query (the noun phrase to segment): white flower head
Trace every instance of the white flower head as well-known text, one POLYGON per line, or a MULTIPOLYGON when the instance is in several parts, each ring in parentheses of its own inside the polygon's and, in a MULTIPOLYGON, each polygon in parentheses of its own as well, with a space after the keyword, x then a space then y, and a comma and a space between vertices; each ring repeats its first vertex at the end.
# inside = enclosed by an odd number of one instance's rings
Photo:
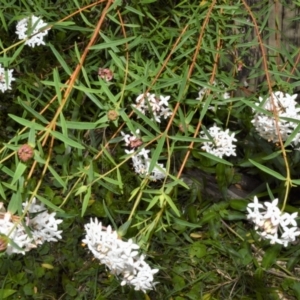
MULTIPOLYGON (((300 109, 297 105, 297 102, 295 101, 297 94, 292 95, 278 91, 277 91, 265 100, 261 97, 259 97, 259 101, 261 102, 256 105, 264 109, 268 114, 258 111, 254 115, 252 122, 258 134, 263 138, 269 141, 276 143, 280 140, 278 136, 280 134, 283 141, 286 141, 293 132, 299 123, 300 119, 300 109), (283 118, 295 119, 295 121, 292 121, 284 119, 283 118), (275 113, 279 116, 277 121, 274 113, 275 113), (279 130, 278 133, 277 126, 279 130)), ((292 145, 297 145, 300 141, 300 133, 297 133, 293 139, 292 145)))
MULTIPOLYGON (((224 131, 220 128, 214 124, 214 126, 210 127, 208 131, 209 135, 211 136, 212 140, 207 142, 203 142, 203 146, 201 148, 207 152, 221 158, 224 156, 229 156, 236 155, 236 145, 232 144, 238 140, 234 138, 234 133, 229 134, 229 130, 227 129, 224 131)), ((203 130, 200 133, 200 138, 205 139, 210 139, 203 130)))
POLYGON ((3 93, 7 90, 11 90, 11 82, 15 80, 15 79, 12 74, 13 72, 13 70, 11 69, 6 70, 3 68, 2 67, 0 63, 0 89, 3 93))
POLYGON ((143 144, 143 143, 140 136, 140 131, 138 128, 133 134, 132 131, 130 136, 130 134, 126 134, 121 131, 121 135, 123 136, 123 140, 125 141, 125 145, 128 147, 133 148, 135 148, 143 144))
MULTIPOLYGON (((222 99, 226 100, 231 98, 231 96, 229 92, 227 92, 225 87, 224 83, 215 81, 213 81, 212 85, 213 87, 217 87, 221 90, 217 92, 212 92, 212 95, 214 99, 217 99, 222 100, 222 99)), ((208 87, 202 87, 199 91, 198 94, 198 98, 197 96, 196 100, 202 101, 204 98, 209 89, 208 87)), ((212 107, 210 106, 209 108, 211 109, 212 107)))
MULTIPOLYGON (((163 164, 159 164, 155 165, 152 171, 150 173, 150 167, 151 159, 148 154, 151 151, 144 148, 143 149, 139 151, 136 155, 132 155, 132 161, 135 172, 141 176, 143 178, 147 177, 148 178, 153 181, 161 180, 165 178, 167 174, 167 172, 163 164)), ((124 151, 128 154, 132 154, 133 152, 126 150, 124 151)))
POLYGON ((95 217, 95 220, 91 219, 90 222, 85 225, 86 235, 83 241, 96 258, 100 260, 101 264, 105 264, 112 274, 122 277, 121 285, 127 284, 133 286, 135 290, 140 290, 145 293, 149 290, 153 289, 156 283, 154 281, 153 274, 157 273, 159 269, 153 269, 144 261, 145 257, 143 255, 139 256, 138 249, 141 248, 130 239, 126 242, 122 240, 118 237, 117 232, 112 230, 111 226, 105 227, 95 217))
POLYGON ((17 23, 16 30, 16 35, 17 33, 19 39, 21 40, 26 39, 25 44, 26 45, 30 45, 28 46, 33 47, 41 45, 45 45, 44 38, 48 33, 49 29, 43 29, 48 25, 43 20, 33 15, 32 16, 24 18, 17 23))
POLYGON ((169 106, 168 102, 170 98, 170 96, 163 96, 161 95, 157 98, 155 94, 145 93, 147 94, 140 94, 136 99, 136 104, 131 105, 134 107, 144 115, 149 114, 152 116, 152 120, 154 120, 159 123, 161 122, 161 118, 165 119, 172 115, 172 112, 169 106))
POLYGON ((295 241, 296 237, 300 235, 295 219, 297 216, 297 212, 292 214, 286 213, 282 213, 278 207, 278 199, 275 199, 271 202, 264 202, 264 204, 259 203, 256 195, 254 198, 254 202, 248 204, 247 209, 248 213, 247 218, 253 222, 255 226, 255 229, 260 236, 264 239, 269 240, 271 244, 275 244, 275 243, 284 245, 286 247, 291 242, 295 241))
POLYGON ((29 206, 27 202, 23 203, 24 210, 26 208, 27 215, 24 221, 26 225, 26 229, 18 216, 13 216, 8 212, 4 214, 0 214, 0 234, 4 234, 19 247, 15 247, 12 243, 8 243, 6 251, 7 254, 18 253, 24 253, 46 242, 56 241, 62 238, 61 235, 62 231, 58 229, 58 225, 63 221, 55 218, 55 213, 49 213, 44 205, 45 204, 37 204, 35 197, 29 206))

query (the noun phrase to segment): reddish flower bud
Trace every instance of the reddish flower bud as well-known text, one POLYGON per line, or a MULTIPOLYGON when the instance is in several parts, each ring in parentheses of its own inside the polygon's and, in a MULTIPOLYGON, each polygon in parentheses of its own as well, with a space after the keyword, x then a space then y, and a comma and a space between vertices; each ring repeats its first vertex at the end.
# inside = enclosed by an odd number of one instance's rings
POLYGON ((21 146, 18 151, 18 155, 20 160, 24 162, 25 162, 32 158, 34 154, 33 148, 27 144, 25 144, 21 146))
POLYGON ((110 69, 104 68, 99 68, 98 71, 98 75, 103 79, 107 81, 111 81, 113 78, 113 73, 110 69))

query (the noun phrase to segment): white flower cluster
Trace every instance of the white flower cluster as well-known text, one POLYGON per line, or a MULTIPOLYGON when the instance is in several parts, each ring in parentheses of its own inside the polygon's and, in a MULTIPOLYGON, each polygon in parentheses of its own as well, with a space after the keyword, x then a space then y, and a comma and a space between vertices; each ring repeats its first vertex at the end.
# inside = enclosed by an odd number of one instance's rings
POLYGON ((46 23, 38 17, 37 17, 33 15, 31 17, 27 17, 21 20, 17 23, 16 30, 16 35, 17 33, 19 39, 21 40, 26 39, 25 44, 26 45, 30 45, 28 46, 33 47, 41 45, 45 45, 45 43, 43 39, 48 33, 49 29, 43 29, 41 32, 41 29, 46 27, 48 23, 46 23))
POLYGON ((158 269, 152 269, 145 261, 145 256, 143 255, 139 256, 138 252, 139 246, 132 241, 131 239, 126 242, 118 238, 117 232, 112 230, 111 225, 105 228, 95 217, 95 220, 91 219, 90 222, 85 225, 86 235, 84 240, 83 238, 83 243, 87 244, 94 257, 100 260, 101 264, 105 264, 113 275, 122 276, 122 280, 121 285, 125 285, 127 284, 133 286, 135 290, 140 290, 146 293, 146 291, 154 288, 155 284, 153 275, 158 272, 158 269))
MULTIPOLYGON (((212 139, 212 141, 204 142, 202 147, 200 148, 202 149, 209 153, 221 158, 225 155, 226 156, 235 156, 236 154, 236 145, 233 144, 233 142, 237 141, 234 137, 235 133, 229 134, 229 128, 224 131, 220 128, 214 124, 214 126, 210 127, 208 131, 208 132, 212 139)), ((205 131, 201 131, 200 134, 200 138, 205 139, 210 139, 210 137, 206 135, 205 131)))
MULTIPOLYGON (((166 177, 166 170, 163 164, 158 164, 153 168, 152 172, 148 171, 151 163, 151 159, 148 154, 151 151, 144 148, 139 150, 137 154, 132 155, 132 160, 134 169, 136 173, 143 177, 148 177, 150 180, 155 181, 160 180, 166 177)), ((136 130, 135 134, 132 133, 132 135, 121 133, 125 142, 125 145, 131 148, 135 148, 144 144, 139 136, 140 131, 136 130)), ((134 149, 128 150, 124 149, 127 154, 132 154, 136 151, 134 149)))
MULTIPOLYGON (((47 241, 48 242, 56 241, 62 238, 61 235, 62 231, 58 229, 58 225, 63 221, 59 219, 55 219, 56 212, 48 213, 48 212, 44 204, 37 204, 35 197, 28 208, 28 202, 23 203, 23 207, 27 209, 27 215, 24 220, 27 228, 26 229, 20 221, 18 216, 15 216, 8 212, 0 213, 0 233, 8 237, 12 242, 18 246, 18 248, 8 242, 6 249, 6 254, 19 253, 25 254, 28 251, 47 241)), ((3 207, 3 203, 1 203, 1 207, 3 207)))
MULTIPOLYGON (((279 141, 278 137, 278 133, 276 127, 276 120, 272 113, 277 112, 279 120, 278 121, 278 126, 281 137, 283 141, 286 141, 291 134, 295 129, 299 123, 300 119, 300 113, 299 115, 300 108, 296 106, 297 102, 295 100, 298 95, 290 95, 281 91, 277 91, 267 98, 265 102, 260 106, 266 110, 266 111, 271 113, 271 115, 267 115, 261 112, 256 112, 252 121, 253 124, 256 130, 261 137, 267 140, 275 143, 279 141), (294 121, 283 120, 282 117, 286 118, 290 118, 294 119, 299 120, 298 122, 294 121)), ((293 144, 295 145, 299 143, 300 139, 300 132, 293 139, 293 144)), ((263 102, 263 98, 259 97, 260 104, 263 102)))
MULTIPOLYGON (((201 88, 198 95, 198 99, 197 97, 196 100, 202 101, 206 93, 209 89, 210 88, 205 87, 203 88, 201 88)), ((217 92, 215 96, 216 97, 220 97, 226 100, 226 99, 230 99, 230 94, 227 92, 217 92)), ((225 89, 225 87, 223 83, 222 83, 218 85, 221 89, 225 89)), ((215 80, 213 83, 213 86, 217 86, 218 84, 215 80)))
POLYGON ((165 119, 172 115, 172 112, 168 106, 168 102, 170 98, 170 96, 164 96, 160 95, 158 99, 154 94, 147 93, 146 95, 144 94, 140 94, 136 99, 136 104, 132 105, 143 114, 146 115, 148 111, 153 117, 155 121, 160 123, 162 117, 165 119))
POLYGON ((11 89, 11 82, 15 80, 15 79, 12 74, 13 70, 12 69, 6 70, 3 68, 2 67, 0 63, 0 89, 3 93, 7 90, 11 89))
POLYGON ((251 220, 254 224, 258 234, 264 239, 270 240, 271 245, 276 243, 284 245, 286 247, 290 242, 294 242, 296 239, 296 237, 300 235, 300 231, 298 229, 296 220, 298 213, 296 212, 292 214, 286 213, 282 213, 278 207, 278 199, 275 199, 271 202, 264 202, 264 204, 259 203, 257 197, 254 197, 254 202, 248 204, 247 209, 248 213, 247 218, 251 220))

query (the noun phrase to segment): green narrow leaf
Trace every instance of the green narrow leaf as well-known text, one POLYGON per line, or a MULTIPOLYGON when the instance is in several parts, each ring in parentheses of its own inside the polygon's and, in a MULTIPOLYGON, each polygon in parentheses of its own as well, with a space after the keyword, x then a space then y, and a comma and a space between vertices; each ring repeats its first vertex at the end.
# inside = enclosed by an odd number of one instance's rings
POLYGON ((295 136, 299 133, 300 129, 300 122, 296 127, 292 133, 285 142, 284 145, 284 147, 286 147, 290 145, 294 139, 295 136))
POLYGON ((221 163, 225 165, 230 166, 232 167, 232 163, 231 163, 224 159, 216 156, 210 153, 206 152, 199 152, 199 154, 208 158, 216 162, 221 163))
POLYGON ((22 43, 16 50, 14 47, 13 55, 11 59, 10 60, 10 64, 14 64, 13 63, 22 51, 25 45, 25 43, 22 43))
POLYGON ((81 70, 82 74, 85 80, 85 82, 90 89, 91 87, 91 86, 89 78, 85 68, 84 67, 83 65, 81 68, 81 70))
POLYGON ((136 38, 135 36, 121 39, 113 40, 113 41, 111 40, 101 32, 100 33, 105 42, 98 44, 95 45, 90 47, 91 50, 98 50, 110 48, 116 52, 119 52, 119 49, 115 46, 119 46, 129 42, 130 41, 135 39, 136 38))
POLYGON ((119 56, 115 54, 112 50, 109 50, 109 54, 111 55, 113 61, 120 70, 125 70, 124 65, 125 65, 124 61, 123 63, 119 56))
POLYGON ((0 195, 2 198, 2 199, 6 200, 6 196, 2 185, 0 181, 0 195))
POLYGON ((101 91, 104 92, 109 100, 110 101, 114 104, 118 103, 117 102, 117 99, 115 95, 112 93, 108 87, 108 86, 104 80, 100 80, 101 91))
POLYGON ((173 217, 174 223, 179 225, 182 226, 186 226, 192 228, 198 228, 202 227, 201 225, 192 223, 189 222, 181 219, 179 219, 174 216, 173 217))
POLYGON ((83 146, 75 141, 64 135, 63 134, 56 131, 51 131, 51 135, 52 135, 56 138, 60 140, 69 146, 80 149, 85 149, 84 146, 83 146))
POLYGON ((293 178, 292 183, 296 185, 300 185, 300 179, 294 179, 293 178))
POLYGON ((124 110, 121 110, 120 113, 121 118, 123 119, 126 124, 126 125, 132 133, 135 133, 135 129, 132 123, 132 122, 131 118, 130 120, 128 116, 124 110))
MULTIPOLYGON (((177 141, 192 142, 197 142, 195 143, 203 142, 203 139, 190 137, 188 136, 183 136, 178 135, 174 136, 170 136, 170 139, 177 141)), ((198 154, 203 154, 203 152, 202 152, 198 154)), ((228 164, 227 160, 226 163, 228 164)), ((223 159, 222 162, 224 161, 223 159)), ((212 154, 211 155, 212 157, 212 154)))
POLYGON ((15 194, 14 192, 11 197, 10 201, 8 205, 7 210, 8 211, 12 214, 15 214, 17 211, 21 213, 22 209, 22 199, 21 194, 18 189, 15 194))
POLYGON ((139 11, 134 8, 127 5, 126 4, 125 9, 134 13, 143 17, 146 16, 141 12, 139 11))
POLYGON ((67 188, 65 183, 55 170, 49 165, 48 164, 48 168, 51 173, 60 185, 65 189, 67 188))
MULTIPOLYGON (((60 112, 59 116, 62 132, 63 136, 68 136, 68 131, 66 123, 64 116, 62 112, 60 112)), ((68 146, 65 142, 65 148, 68 148, 68 146)))
POLYGON ((277 172, 265 166, 261 165, 261 164, 250 159, 249 160, 250 162, 258 168, 264 172, 265 172, 278 179, 281 180, 285 181, 286 179, 286 178, 277 172))
POLYGON ((30 121, 16 116, 11 114, 8 114, 10 118, 11 118, 18 123, 26 127, 32 128, 32 127, 36 130, 42 130, 42 131, 44 130, 44 126, 41 125, 36 123, 35 121, 30 121))
POLYGON ((52 51, 55 56, 67 74, 71 76, 72 73, 69 67, 65 61, 60 54, 51 43, 48 43, 48 44, 52 51))
POLYGON ((103 202, 103 207, 105 211, 106 215, 110 220, 110 221, 114 228, 115 230, 117 227, 113 217, 112 216, 109 211, 106 205, 104 199, 103 202))
POLYGON ((11 184, 13 185, 21 178, 27 167, 24 163, 20 162, 19 162, 16 168, 11 184))
POLYGON ((180 217, 180 213, 173 201, 169 195, 165 194, 164 193, 164 197, 165 199, 168 203, 177 216, 180 217))
POLYGON ((114 186, 118 186, 118 181, 114 179, 107 176, 104 176, 103 179, 104 180, 111 184, 116 185, 114 186))
POLYGON ((121 237, 125 236, 132 222, 132 219, 128 220, 123 224, 120 226, 117 232, 118 232, 118 236, 122 236, 121 237))
MULTIPOLYGON (((64 120, 65 123, 67 128, 70 129, 88 130, 91 130, 96 128, 96 123, 86 122, 67 121, 64 120)), ((63 125, 59 122, 56 124, 61 127, 63 125)))
POLYGON ((34 148, 36 143, 36 130, 33 128, 35 127, 31 127, 29 133, 28 139, 28 143, 34 148))
POLYGON ((85 213, 89 203, 91 195, 91 186, 89 186, 85 195, 84 198, 82 205, 82 208, 81 217, 83 217, 85 213))
POLYGON ((154 167, 157 163, 159 159, 161 153, 165 142, 166 135, 167 134, 163 133, 158 141, 157 147, 156 147, 151 159, 151 161, 149 167, 149 173, 151 173, 153 171, 154 167))
POLYGON ((276 245, 278 244, 274 245, 273 245, 266 251, 262 260, 262 262, 261 266, 264 268, 269 269, 271 266, 277 262, 279 253, 282 248, 282 245, 276 245))
POLYGON ((43 197, 39 195, 36 195, 36 199, 37 198, 48 207, 54 210, 54 211, 58 211, 62 213, 64 213, 64 211, 60 208, 55 205, 50 201, 43 197))
POLYGON ((61 82, 57 68, 54 68, 53 73, 53 80, 56 93, 57 97, 58 100, 61 105, 62 98, 61 89, 61 84, 60 84, 61 82))
POLYGON ((154 196, 148 205, 148 208, 147 206, 146 211, 149 211, 153 206, 157 204, 160 199, 160 196, 154 196))

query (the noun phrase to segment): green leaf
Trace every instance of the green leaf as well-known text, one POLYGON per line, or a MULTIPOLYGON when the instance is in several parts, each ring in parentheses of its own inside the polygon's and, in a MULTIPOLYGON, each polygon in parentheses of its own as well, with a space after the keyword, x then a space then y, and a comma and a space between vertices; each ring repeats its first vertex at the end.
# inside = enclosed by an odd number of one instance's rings
POLYGON ((60 185, 65 189, 67 188, 66 185, 66 184, 63 180, 54 169, 55 168, 53 168, 49 165, 48 164, 48 168, 51 173, 60 185))
POLYGON ((36 195, 36 199, 37 198, 48 207, 54 210, 59 212, 64 213, 64 211, 60 208, 56 206, 50 201, 43 197, 39 195, 36 195))
MULTIPOLYGON (((159 202, 160 198, 160 196, 156 196, 152 197, 152 199, 149 203, 147 209, 146 207, 146 211, 148 211, 155 205, 159 202)), ((140 189, 135 189, 135 191, 137 191, 140 189)))
POLYGON ((274 264, 277 262, 279 253, 282 248, 282 245, 272 245, 265 253, 263 258, 262 260, 262 264, 261 264, 264 268, 268 269, 274 264))
POLYGON ((21 212, 22 210, 22 199, 20 191, 19 190, 15 192, 17 193, 13 193, 10 200, 9 204, 7 208, 7 212, 8 210, 11 214, 15 214, 17 211, 21 212))
POLYGON ((125 223, 121 225, 117 231, 118 232, 118 236, 122 236, 121 237, 125 236, 128 230, 129 229, 132 222, 132 219, 128 220, 125 223))
POLYGON ((162 134, 160 138, 158 139, 158 143, 152 156, 148 171, 149 171, 150 174, 158 163, 158 161, 163 148, 165 142, 166 134, 162 134))
POLYGON ((264 172, 269 174, 274 177, 280 180, 281 180, 285 181, 286 179, 286 178, 277 172, 265 166, 261 165, 261 164, 250 159, 249 160, 250 162, 258 168, 264 172))
POLYGON ((85 149, 85 147, 75 141, 64 135, 63 134, 56 131, 51 131, 51 135, 52 135, 56 138, 60 140, 66 144, 72 147, 80 149, 85 149))
POLYGON ((18 123, 24 126, 31 128, 33 127, 36 130, 44 130, 44 126, 38 124, 34 121, 30 121, 16 116, 11 114, 8 114, 10 118, 11 118, 17 122, 18 123))
POLYGON ((180 225, 180 226, 184 226, 192 228, 198 228, 202 227, 201 225, 192 223, 189 222, 181 219, 179 219, 173 216, 174 223, 180 225))
POLYGON ((105 42, 98 44, 95 45, 90 47, 91 50, 97 50, 111 48, 116 52, 120 52, 117 50, 119 49, 115 47, 121 45, 128 43, 130 41, 135 39, 136 38, 135 36, 122 39, 118 39, 113 41, 111 40, 102 33, 100 31, 100 33, 103 38, 105 42))
POLYGON ((190 245, 189 250, 189 255, 191 258, 195 257, 200 258, 204 257, 207 253, 207 248, 203 243, 199 242, 194 242, 194 243, 190 245))
POLYGON ((88 186, 87 185, 83 185, 81 186, 77 189, 77 190, 75 194, 75 196, 77 196, 81 194, 86 192, 88 190, 88 186))
POLYGON ((246 208, 249 202, 250 201, 248 201, 244 199, 231 199, 230 201, 229 199, 229 204, 231 208, 241 211, 246 211, 246 208))
POLYGON ((57 68, 54 68, 53 73, 53 80, 55 88, 56 94, 59 104, 61 104, 62 99, 61 88, 61 82, 57 68))
POLYGON ((150 119, 137 109, 134 107, 132 107, 132 108, 136 114, 137 114, 140 119, 141 119, 149 126, 155 131, 159 134, 162 132, 160 130, 156 123, 152 120, 150 119))
POLYGON ((165 194, 163 195, 165 199, 172 209, 176 214, 179 218, 180 217, 180 213, 173 201, 169 195, 165 194))
POLYGON ((2 289, 1 287, 0 292, 0 299, 5 299, 17 292, 17 290, 9 289, 2 289))
MULTIPOLYGON (((117 55, 111 50, 109 50, 109 54, 111 55, 113 61, 120 70, 124 70, 125 72, 124 64, 125 66, 125 62, 123 62, 121 58, 119 58, 121 57, 117 55)), ((128 85, 126 88, 128 89, 128 85)))
POLYGON ((11 183, 13 186, 23 175, 23 174, 25 171, 27 167, 24 163, 20 162, 19 162, 17 166, 15 171, 14 176, 11 183))
MULTIPOLYGON (((67 121, 64 120, 65 123, 67 128, 70 129, 87 130, 91 130, 96 128, 96 123, 86 122, 67 121)), ((63 125, 59 122, 56 124, 61 127, 63 125)))
POLYGON ((83 217, 85 213, 89 203, 91 195, 91 186, 89 186, 83 200, 82 207, 81 217, 83 217))
POLYGON ((107 207, 104 200, 103 201, 103 205, 106 215, 109 219, 111 224, 112 224, 115 229, 117 228, 116 224, 113 217, 112 216, 107 207))
POLYGON ((66 73, 71 76, 72 73, 71 70, 63 58, 60 54, 51 43, 48 43, 49 46, 55 56, 66 73))
POLYGON ((300 185, 300 179, 294 179, 293 178, 292 183, 296 185, 300 185))
POLYGON ((216 162, 224 164, 230 166, 234 166, 231 163, 225 160, 214 155, 210 153, 204 152, 198 152, 199 154, 212 160, 216 162))

